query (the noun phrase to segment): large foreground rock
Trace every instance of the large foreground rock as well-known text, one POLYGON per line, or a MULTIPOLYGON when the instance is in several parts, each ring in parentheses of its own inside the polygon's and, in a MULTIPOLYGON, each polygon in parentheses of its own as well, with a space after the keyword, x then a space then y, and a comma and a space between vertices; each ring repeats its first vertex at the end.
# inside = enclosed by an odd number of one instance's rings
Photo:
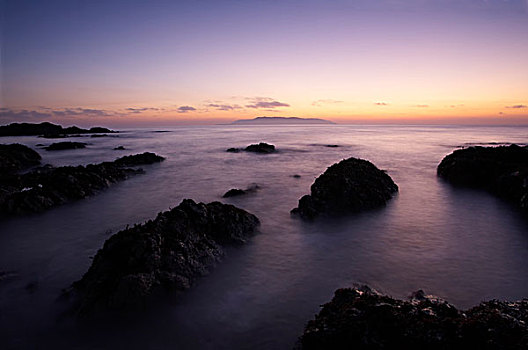
POLYGON ((73 292, 79 296, 79 315, 86 315, 98 311, 112 310, 127 311, 141 307, 148 296, 158 291, 182 291, 190 287, 195 279, 207 273, 224 256, 223 245, 244 243, 249 236, 253 234, 259 224, 257 217, 239 208, 217 202, 206 204, 187 199, 175 208, 159 214, 154 220, 121 231, 109 238, 95 257, 91 266, 82 279, 73 284, 73 292))
POLYGON ((438 166, 437 172, 439 176, 456 185, 485 189, 494 194, 511 201, 528 212, 528 148, 515 145, 510 146, 488 147, 473 147, 457 150, 445 157, 438 166))
POLYGON ((387 174, 368 161, 356 158, 348 158, 330 167, 314 181, 311 187, 311 194, 303 196, 299 201, 298 207, 292 210, 291 214, 297 214, 304 218, 313 218, 320 215, 340 215, 358 212, 382 206, 398 191, 398 187, 387 174))
POLYGON ((324 305, 318 315, 308 323, 298 345, 298 349, 417 349, 528 349, 528 300, 513 302, 503 302, 495 300, 483 303, 466 311, 459 311, 452 305, 441 299, 426 295, 423 291, 415 292, 408 301, 399 300, 380 294, 365 285, 357 288, 337 290, 332 301, 324 305))
POLYGON ((127 179, 131 175, 143 173, 143 169, 130 168, 126 166, 149 164, 162 161, 164 158, 151 153, 147 153, 120 158, 113 162, 105 162, 97 164, 90 164, 86 166, 41 167, 24 174, 0 174, 0 217, 42 211, 54 206, 90 196, 106 188, 112 183, 127 179))
POLYGON ((0 144, 0 174, 12 173, 34 166, 39 165, 41 160, 41 156, 37 152, 30 148, 24 145, 20 144, 0 144))
POLYGON ((0 136, 34 136, 39 135, 51 137, 60 137, 61 135, 84 134, 90 133, 94 134, 99 133, 116 133, 116 131, 101 127, 93 127, 89 129, 83 129, 75 126, 64 128, 61 126, 47 122, 43 122, 38 124, 34 123, 13 123, 8 125, 0 126, 0 136))

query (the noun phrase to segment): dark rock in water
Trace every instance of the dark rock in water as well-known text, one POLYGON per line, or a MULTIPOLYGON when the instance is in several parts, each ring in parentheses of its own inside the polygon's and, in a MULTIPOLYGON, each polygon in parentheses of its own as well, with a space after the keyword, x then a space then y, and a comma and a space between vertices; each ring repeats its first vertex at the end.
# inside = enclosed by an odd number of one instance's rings
POLYGON ((118 146, 113 149, 115 150, 125 150, 125 147, 123 146, 118 146))
POLYGON ((528 147, 522 147, 515 145, 495 147, 473 147, 457 150, 445 157, 438 166, 437 172, 439 176, 456 185, 485 189, 492 193, 516 204, 528 212, 528 147))
POLYGON ((235 188, 228 191, 223 195, 223 198, 225 198, 243 195, 251 193, 256 191, 261 188, 257 184, 253 184, 248 187, 248 188, 244 190, 235 188))
POLYGON ((195 202, 186 198, 175 208, 159 214, 154 220, 121 231, 110 237, 96 255, 87 273, 78 281, 73 284, 71 292, 79 297, 80 303, 78 309, 80 317, 99 311, 113 310, 128 311, 142 306, 148 296, 160 290, 181 291, 188 289, 198 277, 207 273, 224 256, 223 245, 244 243, 255 231, 260 222, 257 217, 239 208, 217 202, 207 204, 195 202))
POLYGON ((325 146, 331 148, 335 148, 339 147, 339 145, 331 144, 325 146))
POLYGON ((426 349, 528 349, 528 300, 513 302, 503 302, 495 300, 483 303, 466 311, 460 311, 442 299, 425 295, 424 291, 418 291, 407 301, 399 300, 380 294, 366 286, 356 288, 337 290, 332 301, 324 305, 314 320, 309 321, 297 345, 297 349, 407 349, 411 350, 426 349))
POLYGON ((38 124, 32 123, 14 123, 0 127, 0 136, 30 136, 45 135, 49 137, 61 137, 60 135, 94 133, 116 133, 116 131, 100 127, 93 127, 90 129, 83 129, 75 126, 64 128, 62 126, 46 122, 38 124))
POLYGON ((41 156, 37 152, 26 146, 21 144, 0 144, 0 174, 13 173, 27 168, 33 166, 40 164, 41 156))
POLYGON ((226 152, 237 153, 241 151, 241 149, 237 148, 230 148, 226 150, 226 152))
POLYGON ((157 163, 163 161, 165 158, 157 155, 151 152, 143 152, 145 153, 127 156, 116 159, 114 163, 120 166, 135 166, 149 164, 157 163))
POLYGON ((320 215, 332 216, 358 212, 382 206, 398 191, 398 187, 387 174, 368 161, 355 158, 348 158, 331 166, 315 180, 311 187, 311 195, 305 195, 299 201, 298 208, 293 209, 290 213, 299 215, 303 218, 314 218, 320 215))
POLYGON ((261 142, 262 143, 257 144, 253 144, 246 147, 244 150, 248 152, 263 153, 271 153, 275 152, 275 146, 273 145, 261 142))
POLYGON ((298 178, 296 179, 301 178, 301 175, 297 174, 296 174, 292 175, 293 178, 298 178))
POLYGON ((153 160, 159 161, 164 159, 151 153, 145 153, 132 156, 123 157, 113 162, 106 162, 84 166, 67 166, 55 168, 50 166, 38 168, 28 173, 16 175, 0 174, 0 216, 5 216, 42 211, 51 207, 90 196, 108 187, 112 183, 124 180, 132 175, 143 173, 142 169, 127 168, 128 164, 134 165, 151 164, 153 160))
POLYGON ((73 149, 81 149, 86 147, 86 143, 79 142, 75 142, 65 141, 67 142, 62 142, 54 143, 44 148, 48 151, 66 150, 73 149))

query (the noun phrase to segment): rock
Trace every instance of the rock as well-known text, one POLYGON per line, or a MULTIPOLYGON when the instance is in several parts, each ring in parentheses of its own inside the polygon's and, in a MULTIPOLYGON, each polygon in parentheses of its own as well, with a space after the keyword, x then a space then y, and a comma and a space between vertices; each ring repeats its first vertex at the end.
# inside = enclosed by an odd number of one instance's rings
POLYGON ((116 131, 100 127, 93 127, 90 129, 83 129, 75 126, 64 128, 62 126, 46 122, 38 124, 32 123, 14 123, 0 127, 0 136, 30 136, 45 135, 49 137, 61 137, 61 135, 81 134, 90 133, 116 133, 116 131))
POLYGON ((457 150, 445 157, 438 166, 437 175, 456 185, 484 189, 496 195, 512 202, 519 206, 528 213, 528 146, 521 147, 513 144, 509 146, 489 147, 471 147, 457 150))
POLYGON ((118 310, 122 311, 133 310, 143 305, 146 298, 158 290, 181 291, 188 289, 197 278, 207 273, 224 255, 223 245, 244 243, 255 231, 260 222, 257 217, 239 208, 217 202, 207 204, 195 202, 186 198, 175 208, 157 215, 155 219, 119 232, 110 237, 96 255, 87 273, 78 281, 73 284, 71 292, 78 296, 79 303, 78 310, 80 317, 99 311, 118 310))
POLYGON ((253 184, 248 187, 248 188, 244 190, 235 188, 228 191, 223 195, 223 198, 225 198, 243 195, 255 192, 261 187, 256 184, 253 184))
POLYGON ((48 151, 66 150, 73 149, 81 149, 86 147, 86 143, 65 141, 66 142, 62 142, 54 143, 44 148, 48 151))
POLYGON ((237 153, 241 151, 241 149, 237 148, 230 148, 226 150, 226 152, 237 153))
POLYGON ((115 150, 125 150, 125 147, 123 146, 118 146, 113 149, 115 150))
POLYGON ((26 146, 21 144, 0 144, 0 174, 13 173, 27 168, 33 166, 40 164, 41 156, 37 152, 26 146))
POLYGON ((298 349, 431 349, 526 349, 528 345, 528 300, 513 302, 488 301, 466 311, 459 311, 452 305, 442 299, 426 295, 421 290, 407 301, 399 300, 381 294, 364 285, 356 288, 338 289, 330 302, 324 305, 314 320, 309 321, 297 345, 298 349))
POLYGON ((339 145, 331 144, 325 146, 331 148, 335 148, 339 147, 339 145))
POLYGON ((297 174, 293 174, 295 175, 292 175, 292 177, 297 179, 302 177, 300 176, 302 175, 297 174))
POLYGON ((248 152, 263 153, 272 153, 276 151, 274 145, 269 144, 261 142, 262 143, 256 144, 252 144, 246 147, 244 150, 248 152))
POLYGON ((383 206, 398 191, 398 187, 387 174, 368 161, 355 158, 348 158, 331 166, 315 180, 311 187, 311 195, 305 195, 299 201, 298 207, 292 210, 291 214, 297 214, 304 218, 311 219, 321 215, 332 216, 358 212, 383 206))
POLYGON ((60 204, 90 196, 108 187, 113 183, 124 180, 133 175, 143 173, 143 169, 136 169, 128 168, 129 165, 151 164, 153 160, 160 161, 164 159, 152 153, 146 153, 120 158, 113 162, 106 162, 84 166, 67 166, 55 168, 50 166, 41 167, 24 174, 0 174, 0 216, 11 216, 26 213, 39 212, 60 204))

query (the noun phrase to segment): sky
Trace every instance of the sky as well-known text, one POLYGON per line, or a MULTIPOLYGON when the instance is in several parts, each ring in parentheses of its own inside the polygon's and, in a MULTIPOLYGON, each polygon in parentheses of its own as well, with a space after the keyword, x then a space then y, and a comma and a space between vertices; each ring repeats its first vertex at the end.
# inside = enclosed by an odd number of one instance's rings
POLYGON ((339 123, 369 123, 528 124, 528 0, 262 0, 258 1, 186 0, 173 1, 153 0, 72 0, 56 1, 0 0, 0 123, 53 121, 69 124, 141 125, 221 123, 261 116, 323 118, 339 123))

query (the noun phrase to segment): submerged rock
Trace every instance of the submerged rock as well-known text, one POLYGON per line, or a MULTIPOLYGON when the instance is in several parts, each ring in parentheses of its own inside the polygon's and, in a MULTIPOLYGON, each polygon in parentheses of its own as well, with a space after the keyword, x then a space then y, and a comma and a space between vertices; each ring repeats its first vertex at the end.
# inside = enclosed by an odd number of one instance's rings
POLYGON ((50 138, 57 137, 61 137, 61 135, 81 134, 90 133, 116 133, 116 131, 101 127, 93 127, 89 129, 83 129, 75 126, 64 128, 61 126, 47 122, 43 122, 38 124, 34 123, 13 123, 8 125, 0 126, 0 136, 30 136, 45 135, 50 138))
POLYGON ((155 219, 119 232, 110 237, 96 255, 87 273, 78 281, 73 284, 73 293, 78 295, 80 304, 78 310, 80 315, 86 315, 96 311, 115 310, 127 311, 142 306, 148 296, 159 290, 180 291, 188 289, 198 277, 207 273, 224 255, 223 245, 244 243, 255 231, 260 222, 256 216, 236 207, 216 202, 207 204, 195 202, 186 198, 175 208, 157 215, 155 219))
POLYGON ((118 146, 113 149, 115 150, 125 150, 125 147, 123 146, 118 146))
POLYGON ((149 153, 119 158, 113 162, 105 162, 97 164, 90 164, 86 166, 41 167, 24 174, 0 174, 0 216, 7 216, 42 211, 54 206, 62 204, 70 201, 84 198, 94 194, 108 187, 112 183, 124 180, 135 174, 143 173, 143 169, 136 169, 128 168, 129 165, 152 164, 153 160, 160 161, 165 158, 149 153))
POLYGON ((40 164, 41 156, 37 152, 30 148, 24 145, 20 144, 0 144, 0 174, 12 173, 40 164))
POLYGON ((485 189, 494 194, 511 201, 528 212, 528 147, 522 147, 515 145, 510 146, 488 147, 473 147, 457 150, 445 157, 438 166, 437 172, 439 176, 456 185, 485 189))
POLYGON ((262 143, 256 144, 252 144, 243 149, 241 148, 230 148, 226 150, 228 152, 237 153, 241 151, 251 152, 258 153, 262 153, 267 154, 272 153, 276 151, 275 146, 270 144, 264 143, 260 142, 262 143))
POLYGON ((223 197, 224 198, 232 197, 237 196, 248 194, 254 192, 256 192, 261 187, 256 184, 253 184, 244 190, 235 188, 231 189, 224 194, 223 197))
POLYGON ((387 174, 368 161, 356 158, 348 158, 331 166, 315 180, 311 187, 311 194, 303 196, 299 201, 298 207, 292 210, 291 214, 297 214, 304 218, 314 218, 320 215, 332 216, 358 212, 382 206, 398 191, 398 187, 387 174))
POLYGON ((323 305, 321 310, 314 320, 309 321, 298 343, 297 349, 446 349, 526 349, 528 345, 528 300, 514 302, 488 301, 466 311, 459 311, 454 306, 439 298, 425 295, 423 291, 415 292, 407 301, 399 300, 381 294, 365 286, 355 288, 338 289, 330 302, 323 305))
POLYGON ((66 142, 62 142, 54 143, 44 148, 48 151, 66 150, 73 149, 81 149, 86 147, 86 143, 65 141, 66 142))

